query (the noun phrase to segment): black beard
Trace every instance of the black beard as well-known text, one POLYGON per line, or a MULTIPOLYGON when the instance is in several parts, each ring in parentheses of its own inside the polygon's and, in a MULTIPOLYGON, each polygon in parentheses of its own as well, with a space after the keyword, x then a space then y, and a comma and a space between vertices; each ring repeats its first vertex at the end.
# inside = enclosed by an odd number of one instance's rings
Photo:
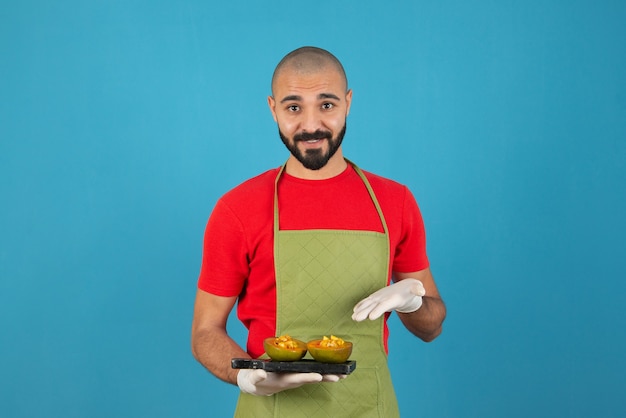
POLYGON ((279 135, 282 141, 296 159, 306 168, 312 170, 318 170, 324 167, 340 147, 346 132, 346 125, 344 122, 344 126, 334 139, 330 136, 333 135, 328 131, 324 131, 318 130, 312 133, 302 133, 294 135, 292 142, 279 130, 279 135), (303 154, 297 146, 298 141, 305 141, 311 139, 327 139, 329 147, 326 153, 323 153, 321 149, 316 149, 308 150, 303 154))

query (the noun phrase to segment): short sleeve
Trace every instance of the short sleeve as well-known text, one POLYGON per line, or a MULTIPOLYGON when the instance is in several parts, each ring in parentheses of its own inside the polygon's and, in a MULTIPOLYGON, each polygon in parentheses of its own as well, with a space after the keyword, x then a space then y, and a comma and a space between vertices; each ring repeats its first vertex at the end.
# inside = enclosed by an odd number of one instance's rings
POLYGON ((397 272, 413 272, 422 270, 429 267, 429 262, 426 250, 426 237, 423 219, 417 203, 413 195, 408 188, 404 187, 405 191, 403 206, 401 233, 394 257, 393 270, 397 272))
POLYGON ((201 269, 197 288, 216 295, 229 297, 239 295, 248 276, 249 270, 244 231, 242 223, 224 201, 220 198, 209 218, 205 231, 201 269))

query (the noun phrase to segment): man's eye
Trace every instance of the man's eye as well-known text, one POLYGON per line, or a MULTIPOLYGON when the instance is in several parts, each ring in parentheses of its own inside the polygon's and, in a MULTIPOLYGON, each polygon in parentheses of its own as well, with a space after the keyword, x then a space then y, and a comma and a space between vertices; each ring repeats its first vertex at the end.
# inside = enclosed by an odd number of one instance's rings
POLYGON ((334 104, 332 103, 324 103, 322 106, 323 109, 325 110, 329 110, 333 108, 334 106, 334 104))
POLYGON ((295 105, 291 105, 287 107, 288 110, 292 112, 297 112, 299 110, 299 106, 295 105))

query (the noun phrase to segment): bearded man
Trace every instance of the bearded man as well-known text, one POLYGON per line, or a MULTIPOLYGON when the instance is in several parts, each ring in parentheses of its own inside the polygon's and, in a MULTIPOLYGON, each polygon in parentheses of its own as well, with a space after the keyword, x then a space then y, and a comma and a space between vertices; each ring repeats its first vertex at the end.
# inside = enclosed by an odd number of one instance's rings
POLYGON ((343 156, 342 147, 352 96, 342 63, 329 52, 315 47, 302 47, 286 55, 275 68, 268 104, 282 140, 290 154, 284 166, 271 169, 241 184, 220 198, 210 216, 205 233, 203 256, 192 325, 192 351, 197 360, 218 378, 239 387, 241 392, 234 416, 251 417, 278 416, 389 417, 400 416, 387 362, 388 316, 394 310, 409 331, 424 341, 431 341, 441 333, 446 310, 430 270, 426 251, 424 225, 417 203, 408 188, 396 182, 362 170, 343 156), (350 375, 310 373, 279 373, 256 369, 232 369, 232 358, 258 358, 264 356, 264 338, 288 334, 305 342, 331 333, 353 343, 352 357, 359 365, 350 375), (237 302, 238 317, 248 329, 247 349, 241 348, 226 332, 226 320, 237 302))

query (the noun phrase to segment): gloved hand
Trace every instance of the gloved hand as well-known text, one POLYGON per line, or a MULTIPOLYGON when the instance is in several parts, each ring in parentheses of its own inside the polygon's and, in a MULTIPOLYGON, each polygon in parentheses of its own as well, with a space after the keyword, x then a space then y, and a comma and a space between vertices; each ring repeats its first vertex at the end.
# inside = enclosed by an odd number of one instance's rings
POLYGON ((306 384, 322 382, 336 382, 345 377, 344 375, 339 375, 312 373, 279 373, 269 372, 259 369, 241 369, 237 376, 237 383, 241 391, 254 395, 265 396, 269 396, 284 390, 296 388, 306 384))
POLYGON ((356 321, 362 321, 367 318, 371 320, 376 319, 386 312, 390 312, 393 310, 403 313, 409 313, 418 310, 422 304, 422 298, 425 294, 425 290, 421 281, 411 278, 407 278, 385 287, 375 292, 355 305, 353 312, 352 319, 356 321))

